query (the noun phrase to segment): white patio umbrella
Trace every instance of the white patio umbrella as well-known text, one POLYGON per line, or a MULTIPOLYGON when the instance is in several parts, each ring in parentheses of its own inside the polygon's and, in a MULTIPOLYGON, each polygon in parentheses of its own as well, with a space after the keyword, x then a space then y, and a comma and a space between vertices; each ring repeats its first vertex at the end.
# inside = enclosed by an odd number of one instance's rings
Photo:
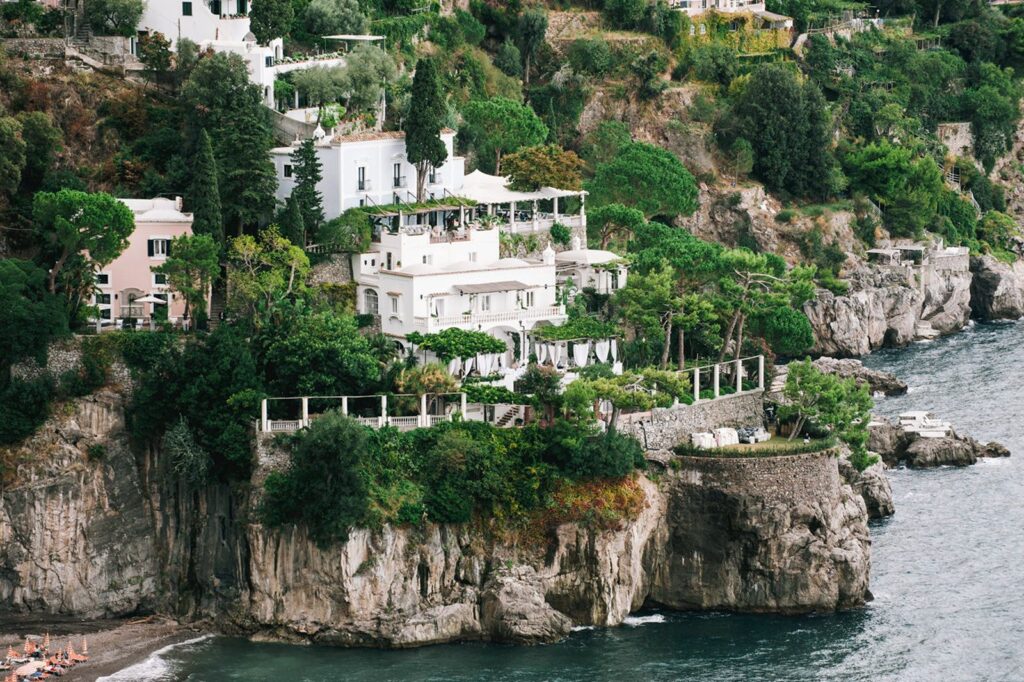
POLYGON ((145 303, 162 304, 166 304, 167 302, 165 299, 157 297, 151 294, 146 296, 134 299, 133 298, 133 303, 145 303))

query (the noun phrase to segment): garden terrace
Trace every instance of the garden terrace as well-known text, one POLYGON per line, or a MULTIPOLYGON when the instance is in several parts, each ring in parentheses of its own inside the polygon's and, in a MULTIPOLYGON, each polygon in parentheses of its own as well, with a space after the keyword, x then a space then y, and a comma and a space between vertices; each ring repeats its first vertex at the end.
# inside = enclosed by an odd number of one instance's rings
POLYGON ((337 410, 364 425, 376 428, 390 426, 401 431, 406 431, 452 421, 454 413, 467 414, 466 393, 416 394, 387 394, 356 396, 309 396, 264 398, 261 402, 259 431, 266 433, 291 432, 307 427, 326 411, 337 410), (289 418, 271 418, 281 415, 289 418))

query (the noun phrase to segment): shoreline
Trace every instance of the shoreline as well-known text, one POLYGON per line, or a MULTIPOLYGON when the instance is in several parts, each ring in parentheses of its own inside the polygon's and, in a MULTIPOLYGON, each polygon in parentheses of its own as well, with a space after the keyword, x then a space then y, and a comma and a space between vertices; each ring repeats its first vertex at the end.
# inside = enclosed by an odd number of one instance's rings
POLYGON ((142 618, 89 621, 66 621, 37 619, 7 622, 0 629, 0 645, 11 645, 20 648, 27 636, 42 636, 49 632, 54 646, 63 646, 69 639, 76 649, 80 649, 83 636, 88 639, 90 660, 75 667, 60 679, 70 682, 90 682, 111 675, 144 661, 155 652, 165 647, 183 642, 208 633, 162 616, 151 616, 142 618))

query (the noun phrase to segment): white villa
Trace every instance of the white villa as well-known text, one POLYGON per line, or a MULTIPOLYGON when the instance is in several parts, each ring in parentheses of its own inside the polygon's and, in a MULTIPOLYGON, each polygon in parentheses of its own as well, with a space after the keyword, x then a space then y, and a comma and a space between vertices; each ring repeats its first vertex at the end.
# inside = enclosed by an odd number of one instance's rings
MULTIPOLYGON (((533 344, 528 333, 540 325, 559 324, 567 320, 564 301, 585 287, 607 295, 626 285, 627 270, 617 254, 582 248, 578 236, 573 239, 572 249, 556 255, 548 232, 558 223, 579 234, 586 228, 585 191, 544 187, 532 192, 509 190, 506 179, 476 171, 464 174, 464 159, 454 154, 455 130, 445 130, 440 134, 450 155, 444 164, 429 173, 426 204, 415 203, 416 170, 406 159, 403 132, 369 132, 343 136, 321 134, 316 143, 323 177, 318 187, 323 196, 326 219, 332 219, 349 209, 362 207, 370 214, 373 225, 371 248, 352 257, 358 312, 379 317, 381 331, 405 347, 408 333, 435 333, 451 327, 485 332, 507 342, 508 352, 493 360, 498 371, 524 365, 533 344), (501 234, 534 234, 542 251, 539 258, 501 258, 501 234)), ((271 153, 278 174, 278 199, 284 201, 294 189, 292 155, 296 146, 275 148, 271 153)))
MULTIPOLYGON (((768 11, 764 0, 668 0, 669 6, 686 13, 688 16, 695 17, 710 11, 714 11, 724 14, 732 14, 745 13, 753 15, 757 21, 760 28, 774 30, 788 30, 793 28, 793 19, 787 16, 768 11)), ((691 26, 691 36, 698 32, 698 27, 691 26)), ((699 31, 703 35, 705 28, 700 24, 699 31)))
POLYGON ((345 59, 339 55, 329 55, 298 61, 284 59, 282 38, 274 39, 267 45, 259 45, 251 31, 248 14, 251 4, 250 0, 147 0, 138 28, 139 36, 159 32, 170 40, 174 50, 180 38, 190 39, 201 47, 240 55, 247 64, 251 82, 260 86, 263 92, 264 102, 268 107, 273 107, 275 102, 274 84, 277 77, 286 72, 317 66, 329 67, 345 65, 345 59))

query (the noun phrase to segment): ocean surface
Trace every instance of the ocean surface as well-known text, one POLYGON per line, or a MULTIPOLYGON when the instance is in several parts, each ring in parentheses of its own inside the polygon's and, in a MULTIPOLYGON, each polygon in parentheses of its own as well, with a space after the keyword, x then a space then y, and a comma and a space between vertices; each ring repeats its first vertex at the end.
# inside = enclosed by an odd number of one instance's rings
POLYGON ((1024 680, 1024 323, 977 325, 957 336, 900 350, 879 352, 865 360, 869 366, 895 372, 912 387, 906 396, 879 400, 878 411, 892 415, 910 409, 928 409, 981 441, 1000 440, 1014 452, 1009 460, 983 460, 972 468, 890 472, 897 508, 894 518, 872 523, 872 590, 876 599, 864 608, 835 615, 787 617, 645 612, 631 617, 619 628, 578 630, 563 644, 529 648, 476 644, 447 645, 400 651, 352 650, 253 643, 225 637, 202 638, 158 652, 144 662, 107 679, 212 682, 239 680, 255 682, 307 681, 468 680, 553 681, 686 680, 746 681, 761 680, 905 680, 909 681, 1024 680))

